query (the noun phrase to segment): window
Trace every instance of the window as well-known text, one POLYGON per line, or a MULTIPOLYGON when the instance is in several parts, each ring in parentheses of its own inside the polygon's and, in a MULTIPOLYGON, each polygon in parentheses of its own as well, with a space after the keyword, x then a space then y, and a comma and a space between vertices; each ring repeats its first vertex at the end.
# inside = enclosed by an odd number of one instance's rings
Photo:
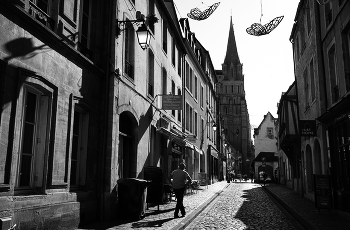
POLYGON ((329 73, 331 92, 332 103, 336 102, 339 98, 338 78, 337 76, 336 69, 337 63, 335 49, 335 45, 334 43, 328 51, 328 59, 329 69, 329 73))
POLYGON ((87 147, 89 115, 76 105, 75 107, 73 124, 72 145, 71 160, 70 183, 71 189, 77 189, 81 186, 85 186, 86 170, 87 147))
POLYGON ((135 34, 134 29, 131 23, 129 21, 126 25, 127 28, 124 33, 125 38, 124 49, 124 59, 125 63, 124 64, 125 69, 124 71, 126 75, 130 78, 134 80, 134 35, 135 34))
POLYGON ((326 28, 330 25, 333 19, 332 4, 333 3, 329 2, 325 4, 324 10, 325 10, 324 12, 325 14, 326 28))
POLYGON ((196 75, 194 77, 195 84, 194 85, 194 98, 197 99, 198 99, 198 79, 196 75))
POLYGON ((166 54, 167 52, 167 24, 166 20, 163 20, 163 37, 162 35, 163 43, 163 49, 166 54))
POLYGON ((303 24, 301 24, 300 27, 301 27, 300 30, 300 44, 299 42, 301 54, 302 55, 304 51, 306 46, 305 39, 305 29, 303 24))
POLYGON ((204 120, 201 116, 201 120, 200 118, 201 122, 200 128, 201 132, 200 134, 201 138, 201 140, 204 136, 204 120))
POLYGON ((342 43, 343 47, 342 48, 344 60, 344 69, 346 88, 346 92, 349 92, 350 90, 350 23, 348 23, 348 24, 342 33, 342 43))
POLYGON ((296 60, 299 60, 300 56, 299 40, 299 34, 297 34, 295 38, 294 49, 294 53, 296 60))
POLYGON ((190 131, 192 134, 193 130, 193 109, 187 102, 186 104, 186 112, 185 110, 186 116, 186 130, 190 131))
POLYGON ((41 187, 43 187, 44 181, 44 160, 48 153, 47 144, 49 141, 48 135, 51 100, 51 94, 44 93, 33 87, 29 86, 24 86, 23 111, 23 120, 21 126, 21 145, 19 155, 19 164, 17 182, 17 188, 31 189, 41 187))
POLYGON ((175 50, 176 45, 175 47, 175 40, 173 36, 171 39, 172 41, 171 47, 172 46, 171 52, 172 58, 172 63, 175 67, 176 54, 175 56, 176 48, 175 50))
POLYGON ((267 127, 267 137, 271 139, 274 138, 273 128, 269 127, 267 127))
POLYGON ((200 104, 201 108, 204 108, 204 89, 203 85, 201 85, 200 94, 200 104))
POLYGON ((193 119, 193 109, 191 106, 189 109, 189 116, 190 122, 189 126, 190 130, 189 130, 192 134, 193 132, 193 122, 194 124, 193 119))
POLYGON ((189 84, 190 80, 189 76, 190 74, 190 68, 188 63, 186 60, 186 71, 185 76, 186 84, 185 85, 188 90, 189 88, 189 86, 190 82, 189 84))
POLYGON ((90 35, 91 7, 91 0, 80 1, 80 16, 79 37, 79 41, 77 45, 78 51, 79 51, 84 55, 89 58, 92 58, 92 55, 90 49, 89 51, 90 45, 90 35))
POLYGON ((196 111, 194 111, 194 135, 198 136, 198 115, 196 111))
POLYGON ((193 71, 190 67, 189 85, 189 90, 192 94, 193 92, 193 71))
POLYGON ((182 76, 181 68, 182 64, 182 59, 180 50, 178 48, 178 63, 177 68, 178 66, 177 71, 178 69, 178 74, 181 78, 182 76))
POLYGON ((306 8, 304 9, 306 9, 306 13, 307 27, 307 34, 308 36, 311 30, 311 13, 310 4, 310 0, 307 2, 306 8))
MULTIPOLYGON (((178 110, 178 120, 180 123, 182 119, 182 115, 181 111, 183 110, 178 110)), ((179 87, 178 91, 178 95, 183 95, 181 94, 181 90, 179 87)))
POLYGON ((313 59, 311 59, 310 64, 310 74, 311 90, 311 102, 315 100, 316 96, 315 85, 315 80, 314 75, 315 77, 314 70, 315 72, 314 67, 313 59))
POLYGON ((309 103, 309 89, 308 74, 307 68, 305 68, 303 75, 304 83, 304 87, 305 103, 305 108, 308 108, 309 104, 308 101, 309 103))
MULTIPOLYGON (((173 96, 174 95, 176 94, 175 87, 175 83, 172 79, 172 92, 171 90, 173 96)), ((172 115, 175 117, 176 112, 174 111, 176 110, 172 110, 172 115)))
POLYGON ((149 51, 148 68, 148 95, 154 97, 154 56, 152 51, 150 49, 149 51))
POLYGON ((162 73, 162 94, 168 94, 167 91, 167 72, 165 68, 163 66, 162 73))
MULTIPOLYGON (((154 0, 149 0, 149 15, 155 14, 155 5, 154 0)), ((151 23, 148 25, 153 34, 155 34, 155 30, 154 23, 151 23)))

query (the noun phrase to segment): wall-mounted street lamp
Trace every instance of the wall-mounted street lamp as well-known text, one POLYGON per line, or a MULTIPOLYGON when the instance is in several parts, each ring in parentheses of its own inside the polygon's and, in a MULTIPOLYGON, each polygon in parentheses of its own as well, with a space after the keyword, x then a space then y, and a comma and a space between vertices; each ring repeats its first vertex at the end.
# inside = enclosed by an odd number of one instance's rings
POLYGON ((136 14, 136 19, 134 20, 129 20, 121 21, 117 20, 116 27, 116 36, 118 37, 121 33, 122 32, 126 30, 129 26, 127 26, 128 23, 135 24, 139 25, 140 22, 141 24, 138 28, 136 32, 138 40, 138 42, 142 49, 144 50, 148 48, 150 43, 150 39, 152 35, 148 27, 148 25, 153 25, 153 24, 158 22, 158 18, 154 15, 152 14, 146 17, 139 11, 137 11, 136 14))

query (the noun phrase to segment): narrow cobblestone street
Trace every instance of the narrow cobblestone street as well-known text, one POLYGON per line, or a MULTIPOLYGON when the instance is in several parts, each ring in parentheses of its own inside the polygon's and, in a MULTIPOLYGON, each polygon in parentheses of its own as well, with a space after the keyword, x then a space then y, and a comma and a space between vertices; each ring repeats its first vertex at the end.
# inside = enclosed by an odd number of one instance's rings
POLYGON ((256 229, 270 229, 287 230, 296 229, 290 219, 285 216, 263 190, 260 185, 257 184, 243 183, 232 183, 209 205, 185 228, 188 229, 247 229, 251 230, 256 229))

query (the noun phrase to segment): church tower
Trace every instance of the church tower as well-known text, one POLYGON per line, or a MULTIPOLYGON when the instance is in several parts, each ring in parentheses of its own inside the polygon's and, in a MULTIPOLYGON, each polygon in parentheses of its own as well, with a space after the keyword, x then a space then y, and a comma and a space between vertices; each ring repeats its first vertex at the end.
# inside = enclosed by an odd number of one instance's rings
POLYGON ((237 50, 237 46, 232 21, 232 16, 231 16, 229 33, 226 54, 224 61, 222 65, 222 70, 216 70, 216 73, 219 79, 219 82, 217 90, 219 98, 220 117, 222 126, 226 140, 234 148, 233 152, 233 156, 235 159, 235 172, 237 173, 249 175, 250 166, 251 150, 252 143, 250 135, 250 124, 245 95, 244 82, 244 76, 242 70, 243 65, 240 61, 237 50))

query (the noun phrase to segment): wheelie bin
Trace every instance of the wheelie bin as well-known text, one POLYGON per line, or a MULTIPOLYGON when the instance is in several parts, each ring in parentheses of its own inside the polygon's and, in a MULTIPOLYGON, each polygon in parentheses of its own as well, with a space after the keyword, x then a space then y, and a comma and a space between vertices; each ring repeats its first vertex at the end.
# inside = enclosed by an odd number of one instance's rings
POLYGON ((123 218, 128 219, 140 219, 144 217, 146 208, 147 188, 147 181, 145 180, 134 178, 124 178, 117 181, 118 185, 118 194, 119 212, 123 218))

